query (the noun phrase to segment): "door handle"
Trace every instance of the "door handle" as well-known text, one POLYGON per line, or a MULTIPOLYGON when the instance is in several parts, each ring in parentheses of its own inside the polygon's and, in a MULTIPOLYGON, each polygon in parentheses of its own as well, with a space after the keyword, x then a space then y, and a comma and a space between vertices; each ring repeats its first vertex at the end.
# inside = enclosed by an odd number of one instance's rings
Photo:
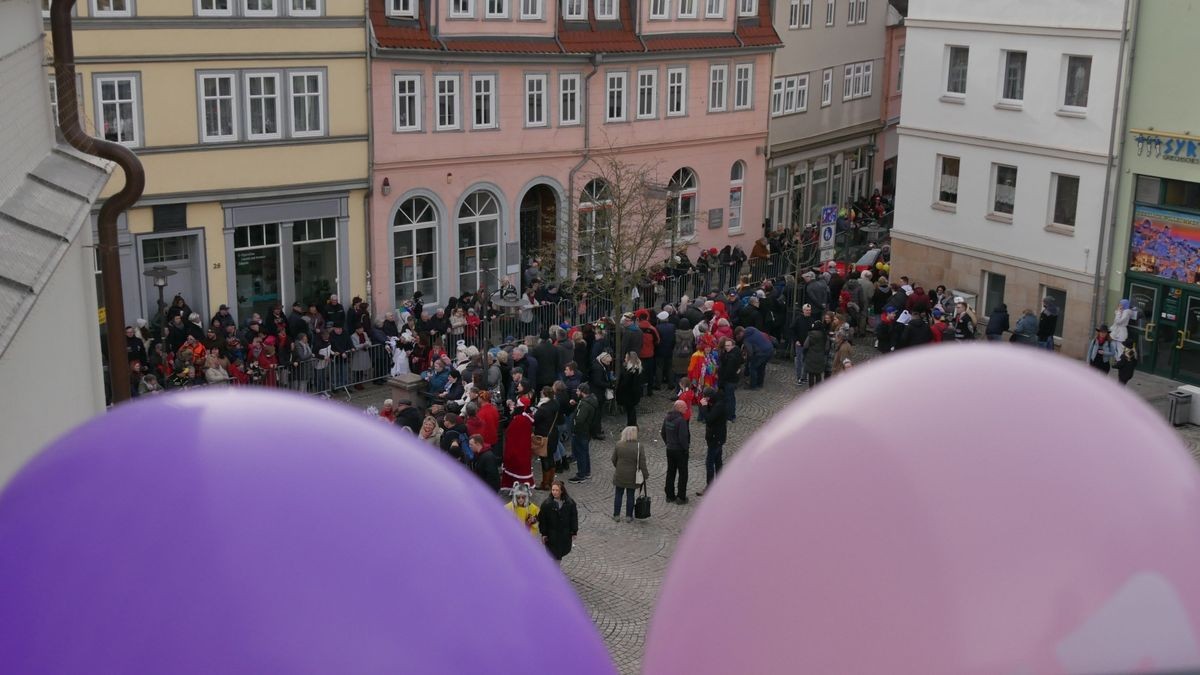
POLYGON ((1178 334, 1178 340, 1175 346, 1176 350, 1182 350, 1188 334, 1187 331, 1180 330, 1178 334))
POLYGON ((1152 342, 1156 340, 1156 335, 1157 323, 1148 323, 1145 327, 1144 332, 1146 341, 1152 342))

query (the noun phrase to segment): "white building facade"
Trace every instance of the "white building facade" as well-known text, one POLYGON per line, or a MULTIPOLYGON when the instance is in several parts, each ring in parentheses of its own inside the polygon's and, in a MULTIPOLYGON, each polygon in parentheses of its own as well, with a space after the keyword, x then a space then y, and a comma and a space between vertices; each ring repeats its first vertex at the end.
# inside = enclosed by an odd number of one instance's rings
POLYGON ((899 148, 906 170, 898 176, 892 270, 930 287, 942 283, 972 300, 976 312, 984 318, 1005 302, 1014 324, 1024 309, 1040 310, 1043 297, 1053 296, 1061 310, 1056 342, 1066 354, 1082 354, 1091 333, 1090 316, 1105 203, 1110 194, 1112 138, 1116 120, 1125 0, 1018 0, 984 3, 949 0, 912 0, 906 25, 905 86, 899 148))

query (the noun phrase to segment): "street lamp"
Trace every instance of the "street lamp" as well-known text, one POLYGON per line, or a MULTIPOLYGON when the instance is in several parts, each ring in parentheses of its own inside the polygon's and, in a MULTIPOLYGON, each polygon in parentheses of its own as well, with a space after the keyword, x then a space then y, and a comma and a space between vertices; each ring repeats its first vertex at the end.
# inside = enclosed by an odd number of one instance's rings
POLYGON ((158 293, 158 311, 156 315, 161 325, 161 319, 164 313, 166 305, 164 298, 165 287, 168 285, 167 278, 176 274, 176 271, 160 264, 156 266, 144 272, 144 275, 153 278, 153 284, 156 288, 158 293))

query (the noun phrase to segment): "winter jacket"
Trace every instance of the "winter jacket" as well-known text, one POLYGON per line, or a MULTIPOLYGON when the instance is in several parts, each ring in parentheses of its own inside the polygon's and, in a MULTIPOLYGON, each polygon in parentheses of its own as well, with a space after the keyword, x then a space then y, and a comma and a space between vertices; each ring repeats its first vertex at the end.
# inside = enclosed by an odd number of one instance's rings
POLYGON ((660 340, 655 355, 659 358, 670 358, 675 345, 676 337, 676 326, 669 322, 659 322, 657 328, 660 340))
POLYGON ((647 455, 646 448, 637 441, 622 441, 617 443, 612 452, 612 463, 614 467, 613 485, 618 488, 626 488, 631 489, 639 487, 636 481, 636 472, 640 468, 644 476, 648 476, 647 455))
POLYGON ((735 348, 729 351, 721 350, 718 361, 717 379, 719 384, 724 385, 728 384, 735 385, 739 382, 740 376, 739 370, 741 369, 743 362, 741 350, 735 348))
POLYGON ((574 430, 576 434, 587 435, 594 435, 600 431, 601 419, 599 412, 599 403, 597 397, 592 393, 578 401, 576 409, 574 424, 574 430))
POLYGON ((578 512, 575 502, 569 498, 558 502, 551 495, 542 503, 538 517, 538 526, 545 543, 547 549, 555 558, 560 560, 571 552, 574 537, 578 532, 578 512))
POLYGON ((563 364, 558 363, 559 359, 559 354, 557 350, 548 340, 540 340, 537 345, 532 348, 526 359, 532 356, 534 360, 536 373, 531 375, 535 375, 534 379, 539 389, 544 386, 551 385, 556 380, 557 373, 561 371, 563 364))
POLYGON ((1039 342, 1052 338, 1057 327, 1058 314, 1051 314, 1044 311, 1040 315, 1038 321, 1038 326, 1036 335, 1039 342))
POLYGON ((985 331, 985 335, 1001 335, 1010 329, 1010 318, 1005 305, 1001 303, 998 308, 989 316, 987 325, 985 331))
POLYGON ((690 448, 690 430, 687 421, 680 412, 673 409, 667 415, 663 422, 660 433, 668 451, 682 451, 687 452, 690 448))
POLYGON ((713 398, 709 399, 708 405, 701 405, 701 411, 705 424, 705 441, 710 448, 724 445, 727 438, 727 407, 723 396, 719 394, 713 398))
POLYGON ((623 407, 627 408, 631 406, 636 406, 640 400, 642 393, 642 387, 643 371, 640 369, 636 371, 631 371, 623 367, 621 376, 618 382, 615 393, 615 400, 623 407))
POLYGON ((804 350, 804 363, 807 370, 812 373, 824 373, 827 363, 828 342, 826 332, 818 328, 813 328, 808 334, 803 346, 804 350))
POLYGON ((775 349, 770 337, 756 328, 747 328, 743 335, 743 345, 748 346, 752 353, 752 357, 772 354, 775 349))
POLYGON ((1026 314, 1019 319, 1014 330, 1014 342, 1029 344, 1034 344, 1038 331, 1038 319, 1032 314, 1026 314))
MULTIPOLYGON (((933 334, 931 328, 921 315, 918 315, 913 317, 907 325, 902 327, 900 338, 895 346, 897 349, 922 345, 933 341, 933 334)), ((835 365, 839 362, 835 358, 835 365)))
POLYGON ((1116 342, 1110 338, 1105 340, 1101 345, 1096 338, 1092 338, 1085 359, 1085 363, 1092 364, 1099 354, 1103 362, 1110 365, 1117 356, 1116 342))
POLYGON ((553 399, 549 399, 538 406, 534 414, 533 423, 533 434, 539 436, 549 437, 552 433, 557 423, 560 413, 559 407, 557 401, 553 399))
POLYGON ((827 308, 830 297, 830 290, 826 281, 823 278, 819 277, 807 284, 804 288, 806 302, 812 305, 814 314, 822 312, 827 308))
POLYGON ((976 337, 976 328, 974 320, 969 313, 964 313, 955 318, 954 323, 954 336, 956 340, 965 341, 973 341, 976 337))

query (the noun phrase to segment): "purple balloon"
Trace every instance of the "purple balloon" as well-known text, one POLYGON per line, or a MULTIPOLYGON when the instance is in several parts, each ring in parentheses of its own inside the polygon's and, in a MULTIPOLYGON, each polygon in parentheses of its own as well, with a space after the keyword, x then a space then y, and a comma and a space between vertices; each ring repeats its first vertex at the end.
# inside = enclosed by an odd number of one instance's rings
POLYGON ((538 665, 567 664, 573 673, 608 675, 616 671, 578 596, 549 556, 481 483, 433 448, 341 406, 277 392, 222 389, 156 397, 124 405, 73 430, 29 462, 0 497, 0 671, 28 673, 526 673, 538 665))

